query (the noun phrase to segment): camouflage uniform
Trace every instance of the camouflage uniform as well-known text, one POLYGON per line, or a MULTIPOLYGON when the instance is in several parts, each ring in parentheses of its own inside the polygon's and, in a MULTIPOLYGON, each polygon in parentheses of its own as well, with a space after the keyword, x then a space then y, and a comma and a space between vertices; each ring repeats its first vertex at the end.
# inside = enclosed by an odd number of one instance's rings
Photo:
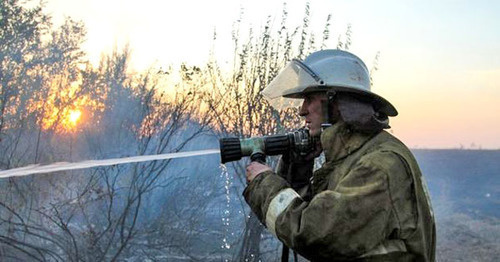
POLYGON ((369 135, 351 131, 344 123, 338 123, 322 132, 321 139, 326 159, 325 165, 313 173, 309 190, 310 197, 299 195, 284 178, 271 171, 263 173, 250 182, 243 194, 250 207, 271 232, 285 244, 303 256, 313 261, 340 261, 344 260, 363 261, 435 261, 435 224, 426 186, 416 162, 409 150, 397 139, 385 131, 369 135))

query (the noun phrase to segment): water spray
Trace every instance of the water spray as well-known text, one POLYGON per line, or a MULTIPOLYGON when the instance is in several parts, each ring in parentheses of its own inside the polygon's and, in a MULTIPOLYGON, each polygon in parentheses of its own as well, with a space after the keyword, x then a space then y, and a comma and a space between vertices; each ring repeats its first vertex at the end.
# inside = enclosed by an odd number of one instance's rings
POLYGON ((204 150, 184 152, 170 153, 166 154, 150 155, 136 156, 132 157, 118 158, 99 160, 90 160, 78 162, 59 162, 47 165, 31 165, 24 167, 11 169, 0 171, 0 178, 24 176, 32 174, 47 173, 53 172, 88 168, 121 164, 160 160, 187 157, 219 153, 219 149, 210 149, 208 150, 204 150))
POLYGON ((90 160, 78 162, 59 162, 46 165, 29 165, 24 167, 5 170, 0 170, 0 178, 16 177, 44 173, 81 169, 96 167, 158 160, 162 160, 203 155, 220 153, 221 163, 225 163, 238 160, 249 155, 252 161, 259 161, 264 163, 266 155, 279 155, 294 150, 304 156, 314 148, 314 139, 309 134, 309 130, 304 128, 286 134, 258 137, 253 137, 245 139, 235 138, 224 138, 220 139, 220 150, 214 149, 153 155, 148 155, 120 158, 116 158, 100 160, 90 160))

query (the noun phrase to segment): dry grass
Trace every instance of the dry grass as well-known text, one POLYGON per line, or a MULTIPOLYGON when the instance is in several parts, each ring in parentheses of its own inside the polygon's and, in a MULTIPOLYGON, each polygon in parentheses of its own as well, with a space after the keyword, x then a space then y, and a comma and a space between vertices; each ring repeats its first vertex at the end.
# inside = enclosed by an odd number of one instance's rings
POLYGON ((489 218, 483 219, 473 218, 467 215, 457 213, 445 218, 437 219, 438 226, 437 231, 438 235, 437 246, 437 257, 438 261, 500 261, 500 220, 497 218, 489 218))

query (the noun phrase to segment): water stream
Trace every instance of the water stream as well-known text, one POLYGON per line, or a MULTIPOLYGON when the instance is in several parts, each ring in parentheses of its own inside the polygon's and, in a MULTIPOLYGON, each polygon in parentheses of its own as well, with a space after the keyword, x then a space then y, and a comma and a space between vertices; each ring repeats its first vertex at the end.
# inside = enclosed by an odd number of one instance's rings
POLYGON ((24 176, 33 174, 48 173, 53 172, 88 168, 121 164, 140 162, 187 157, 221 153, 219 149, 210 149, 208 150, 203 150, 173 153, 153 155, 148 155, 129 157, 98 160, 89 160, 78 162, 58 162, 46 165, 29 165, 24 167, 5 170, 0 171, 0 178, 24 176))
MULTIPOLYGON (((223 249, 228 250, 231 248, 230 241, 230 233, 229 235, 230 227, 230 215, 231 217, 230 206, 231 202, 230 195, 230 188, 232 184, 231 178, 232 178, 229 174, 227 168, 224 164, 220 165, 221 172, 221 176, 225 181, 224 188, 225 186, 225 195, 226 203, 225 208, 222 215, 222 221, 224 228, 224 234, 221 247, 223 249)), ((227 261, 229 260, 224 260, 227 261)))

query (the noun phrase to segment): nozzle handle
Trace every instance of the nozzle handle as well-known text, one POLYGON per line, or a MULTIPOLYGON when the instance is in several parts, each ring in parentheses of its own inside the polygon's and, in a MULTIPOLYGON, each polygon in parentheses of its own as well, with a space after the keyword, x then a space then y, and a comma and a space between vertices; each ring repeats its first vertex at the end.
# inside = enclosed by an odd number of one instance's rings
POLYGON ((259 152, 255 152, 257 153, 253 153, 250 157, 250 158, 252 162, 254 161, 258 162, 262 164, 265 164, 266 162, 266 157, 263 153, 259 152))

